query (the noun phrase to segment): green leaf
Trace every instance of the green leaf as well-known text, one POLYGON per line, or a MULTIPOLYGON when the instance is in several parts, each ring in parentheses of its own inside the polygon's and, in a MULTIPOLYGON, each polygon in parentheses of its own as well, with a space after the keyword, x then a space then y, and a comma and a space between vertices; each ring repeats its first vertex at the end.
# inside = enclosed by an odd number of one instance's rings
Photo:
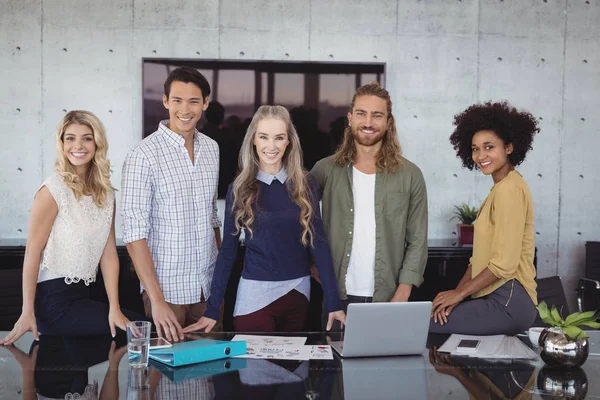
POLYGON ((600 328, 600 323, 598 322, 590 321, 586 321, 579 324, 580 325, 584 325, 593 328, 600 328))
POLYGON ((544 322, 553 326, 558 326, 560 325, 553 317, 546 303, 543 300, 537 307, 540 317, 544 322))
POLYGON ((552 306, 551 315, 555 322, 555 325, 560 326, 561 326, 564 324, 564 320, 562 318, 555 305, 552 306))
POLYGON ((586 333, 584 331, 577 327, 573 326, 568 326, 562 328, 565 333, 570 339, 574 340, 588 337, 586 333))
POLYGON ((568 316, 565 320, 565 325, 572 325, 576 326, 583 322, 587 321, 585 320, 590 320, 594 321, 596 312, 594 311, 590 311, 586 312, 582 312, 584 313, 576 312, 568 316))
POLYGON ((476 218, 478 213, 478 209, 474 207, 471 207, 464 203, 459 206, 454 204, 455 211, 453 212, 454 216, 449 220, 458 219, 464 224, 472 224, 476 218))
POLYGON ((542 319, 546 318, 550 316, 550 312, 545 302, 543 300, 537 307, 539 314, 542 319))

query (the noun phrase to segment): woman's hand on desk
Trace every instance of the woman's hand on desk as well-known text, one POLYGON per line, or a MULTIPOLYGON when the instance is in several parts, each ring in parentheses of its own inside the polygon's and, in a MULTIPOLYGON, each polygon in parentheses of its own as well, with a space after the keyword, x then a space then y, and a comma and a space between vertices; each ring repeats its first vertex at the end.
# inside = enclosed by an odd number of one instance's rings
POLYGON ((341 322, 342 329, 346 322, 346 316, 344 312, 345 311, 339 310, 334 312, 330 312, 326 329, 328 332, 332 327, 334 319, 335 320, 337 320, 341 322))
POLYGON ((4 339, 0 340, 0 344, 4 345, 8 345, 12 344, 18 340, 23 334, 29 331, 33 333, 34 338, 37 342, 39 339, 39 335, 37 329, 36 319, 34 313, 32 312, 30 313, 22 313, 18 320, 11 331, 4 339))
POLYGON ((189 333, 199 331, 204 329, 204 332, 209 333, 213 329, 217 322, 216 320, 206 317, 201 317, 198 322, 195 323, 184 328, 183 331, 185 333, 189 333))
POLYGON ((116 333, 116 327, 117 327, 124 331, 126 330, 126 324, 130 322, 128 318, 121 312, 120 308, 116 307, 111 307, 108 316, 108 320, 112 337, 115 337, 116 333))
POLYGON ((438 294, 433 301, 432 310, 432 315, 434 322, 442 324, 447 323, 447 316, 450 314, 454 307, 464 299, 464 297, 459 291, 455 289, 456 290, 445 291, 438 294))

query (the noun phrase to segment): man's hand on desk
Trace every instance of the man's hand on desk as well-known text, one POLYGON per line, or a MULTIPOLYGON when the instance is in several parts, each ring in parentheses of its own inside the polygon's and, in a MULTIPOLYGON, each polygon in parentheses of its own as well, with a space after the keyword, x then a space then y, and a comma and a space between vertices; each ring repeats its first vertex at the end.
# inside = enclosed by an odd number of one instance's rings
POLYGON ((169 342, 177 342, 184 339, 183 331, 173 311, 165 301, 155 300, 157 301, 152 301, 151 307, 153 320, 156 327, 158 336, 166 338, 169 342))

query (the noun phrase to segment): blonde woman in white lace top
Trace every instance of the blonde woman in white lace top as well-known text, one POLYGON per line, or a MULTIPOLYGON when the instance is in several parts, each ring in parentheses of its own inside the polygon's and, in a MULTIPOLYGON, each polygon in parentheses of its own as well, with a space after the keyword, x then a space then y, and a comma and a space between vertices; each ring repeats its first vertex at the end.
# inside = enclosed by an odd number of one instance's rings
POLYGON ((27 331, 31 331, 36 339, 41 334, 74 336, 108 334, 115 336, 117 327, 124 330, 129 318, 144 319, 144 317, 120 309, 118 295, 119 262, 116 247, 114 221, 115 200, 114 189, 111 184, 105 130, 98 118, 89 111, 71 111, 64 116, 56 135, 57 157, 55 173, 45 180, 36 195, 31 211, 23 270, 23 311, 13 329, 0 343, 10 344, 16 341, 27 331), (89 284, 95 281, 99 263, 110 305, 93 301, 89 297, 89 284))

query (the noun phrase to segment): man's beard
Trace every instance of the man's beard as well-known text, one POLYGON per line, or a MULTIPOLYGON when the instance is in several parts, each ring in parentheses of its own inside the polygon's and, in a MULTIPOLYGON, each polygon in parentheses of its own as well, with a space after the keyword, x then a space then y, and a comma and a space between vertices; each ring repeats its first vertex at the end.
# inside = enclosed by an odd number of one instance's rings
POLYGON ((372 134, 367 136, 363 135, 359 132, 365 126, 358 127, 356 128, 352 126, 350 128, 354 139, 357 143, 363 146, 367 146, 368 147, 373 146, 380 142, 383 138, 386 132, 376 131, 372 134))

